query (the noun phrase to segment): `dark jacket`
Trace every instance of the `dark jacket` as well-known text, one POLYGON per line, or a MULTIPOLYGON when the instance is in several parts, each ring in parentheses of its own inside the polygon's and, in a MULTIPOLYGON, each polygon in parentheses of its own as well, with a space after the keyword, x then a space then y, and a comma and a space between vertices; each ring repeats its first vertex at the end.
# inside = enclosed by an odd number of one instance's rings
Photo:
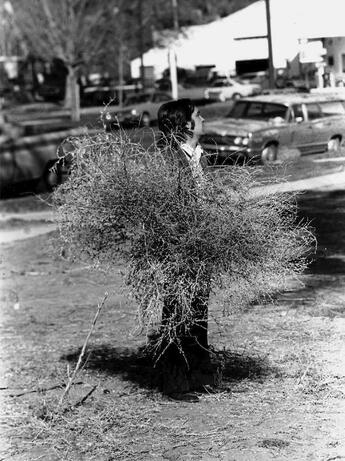
MULTIPOLYGON (((176 143, 169 143, 164 140, 159 142, 158 146, 161 152, 165 158, 169 159, 173 162, 177 162, 180 167, 184 170, 189 171, 192 175, 192 168, 187 156, 186 152, 181 148, 180 144, 176 143)), ((200 160, 200 164, 203 171, 207 168, 208 163, 206 158, 202 153, 200 160)))

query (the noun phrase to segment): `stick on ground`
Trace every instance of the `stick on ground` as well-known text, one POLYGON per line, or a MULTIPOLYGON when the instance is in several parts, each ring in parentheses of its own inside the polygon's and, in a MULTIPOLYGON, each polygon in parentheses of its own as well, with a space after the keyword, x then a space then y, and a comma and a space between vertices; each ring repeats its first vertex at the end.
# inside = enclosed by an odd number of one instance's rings
POLYGON ((77 364, 72 374, 69 378, 68 382, 58 404, 61 405, 64 399, 68 394, 70 389, 77 374, 80 368, 86 349, 88 342, 96 324, 99 315, 108 297, 108 293, 106 292, 102 300, 98 305, 98 307, 92 323, 87 336, 85 340, 80 354, 78 360, 77 364))

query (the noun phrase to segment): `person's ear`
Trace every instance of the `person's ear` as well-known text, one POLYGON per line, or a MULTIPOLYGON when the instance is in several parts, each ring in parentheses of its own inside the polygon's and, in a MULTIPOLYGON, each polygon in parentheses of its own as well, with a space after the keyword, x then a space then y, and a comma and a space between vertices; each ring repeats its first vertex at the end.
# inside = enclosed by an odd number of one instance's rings
POLYGON ((186 134, 190 137, 193 137, 193 132, 195 127, 195 123, 194 120, 192 120, 187 122, 185 127, 184 132, 186 134))
POLYGON ((189 121, 186 124, 186 128, 187 128, 192 131, 194 131, 195 127, 195 122, 193 119, 189 121))
POLYGON ((193 133, 191 125, 191 122, 187 122, 187 123, 183 131, 184 131, 185 134, 190 137, 193 137, 193 133))

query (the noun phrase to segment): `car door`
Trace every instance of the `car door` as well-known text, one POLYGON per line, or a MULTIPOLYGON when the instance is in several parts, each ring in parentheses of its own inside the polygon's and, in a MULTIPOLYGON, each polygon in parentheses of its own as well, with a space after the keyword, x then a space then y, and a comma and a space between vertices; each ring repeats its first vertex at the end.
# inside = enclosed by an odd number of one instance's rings
POLYGON ((324 150, 325 124, 326 121, 322 114, 320 106, 318 103, 312 102, 314 103, 306 103, 305 105, 307 113, 308 121, 312 134, 312 138, 308 145, 308 153, 314 153, 323 152, 324 150))
POLYGON ((292 147, 296 148, 300 151, 302 155, 310 153, 310 146, 313 141, 313 130, 312 123, 308 121, 306 109, 304 104, 299 103, 291 105, 292 115, 290 126, 291 138, 291 143, 292 147))
POLYGON ((291 143, 291 135, 289 119, 289 111, 288 107, 282 104, 274 103, 264 103, 262 115, 264 119, 268 121, 272 126, 272 128, 266 130, 266 135, 270 135, 272 139, 276 139, 280 146, 289 146, 291 143))
POLYGON ((324 101, 319 103, 322 113, 323 120, 322 129, 322 133, 321 146, 323 150, 326 150, 328 145, 329 140, 336 136, 340 136, 341 140, 345 134, 345 109, 344 102, 339 100, 331 100, 329 101, 324 101))
POLYGON ((224 82, 222 90, 222 98, 219 99, 223 100, 232 99, 232 98, 235 93, 239 93, 238 88, 236 88, 236 84, 233 82, 229 80, 224 82))

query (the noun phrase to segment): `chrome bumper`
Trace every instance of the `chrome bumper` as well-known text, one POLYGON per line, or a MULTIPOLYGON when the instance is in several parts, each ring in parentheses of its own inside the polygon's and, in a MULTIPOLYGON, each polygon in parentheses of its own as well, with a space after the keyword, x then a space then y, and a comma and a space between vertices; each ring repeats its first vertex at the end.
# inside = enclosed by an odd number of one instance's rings
POLYGON ((203 149, 208 152, 211 153, 228 155, 231 154, 247 154, 251 151, 246 147, 242 147, 242 148, 236 145, 226 145, 206 144, 202 144, 203 149))

